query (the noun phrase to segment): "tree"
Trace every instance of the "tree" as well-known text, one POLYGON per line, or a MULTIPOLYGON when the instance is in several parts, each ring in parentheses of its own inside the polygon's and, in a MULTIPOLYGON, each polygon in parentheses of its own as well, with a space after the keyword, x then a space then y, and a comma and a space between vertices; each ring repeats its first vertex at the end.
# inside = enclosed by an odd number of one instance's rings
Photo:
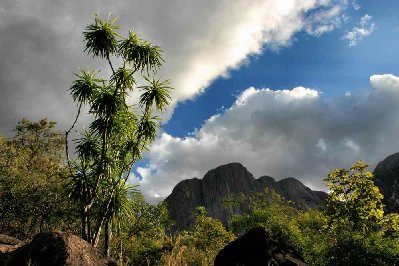
POLYGON ((93 23, 87 26, 83 34, 86 45, 85 51, 90 55, 103 59, 108 63, 111 74, 108 80, 98 77, 99 71, 83 70, 78 74, 70 89, 70 93, 78 108, 77 116, 72 126, 66 133, 66 148, 68 149, 68 135, 75 126, 83 106, 88 104, 89 112, 93 119, 88 128, 82 134, 81 138, 75 140, 77 157, 75 161, 70 159, 67 150, 67 156, 71 171, 69 189, 71 198, 77 201, 80 209, 81 227, 81 236, 95 247, 98 243, 100 234, 104 228, 104 247, 105 255, 109 254, 110 227, 114 219, 124 216, 123 212, 127 210, 128 190, 127 180, 135 162, 142 157, 142 153, 156 137, 160 119, 153 115, 154 111, 162 112, 169 103, 170 99, 169 92, 171 88, 168 80, 161 81, 153 76, 161 66, 163 61, 160 48, 140 39, 136 33, 129 31, 127 37, 123 37, 119 34, 120 26, 115 25, 117 18, 104 20, 95 15, 93 23), (127 99, 129 92, 138 89, 142 92, 137 106, 142 110, 139 115, 134 109, 134 105, 128 106, 127 99), (138 86, 134 75, 140 75, 147 84, 138 86), (120 63, 118 68, 115 63, 120 63))
POLYGON ((219 251, 236 238, 233 233, 227 231, 221 221, 208 216, 206 209, 202 206, 196 208, 196 213, 194 226, 190 230, 181 232, 178 236, 172 239, 172 249, 164 254, 162 258, 163 265, 213 265, 214 260, 219 251))
POLYGON ((351 167, 349 171, 345 169, 337 169, 330 172, 324 181, 330 192, 328 196, 327 212, 332 226, 349 226, 353 228, 359 229, 365 232, 374 229, 379 222, 383 219, 384 213, 382 201, 383 197, 378 188, 373 181, 373 173, 364 171, 367 166, 363 161, 359 161, 351 167))
POLYGON ((383 196, 373 181, 373 173, 366 171, 367 166, 363 161, 359 161, 348 170, 344 169, 337 169, 330 172, 324 181, 330 191, 327 201, 327 206, 326 213, 328 221, 327 229, 331 239, 325 254, 325 260, 327 265, 398 265, 399 261, 398 229, 399 219, 398 214, 391 214, 384 216, 384 212, 382 202, 383 196))
POLYGON ((192 241, 194 245, 197 249, 205 252, 212 262, 215 257, 216 257, 217 253, 229 243, 235 239, 235 237, 233 233, 227 231, 221 221, 208 216, 207 210, 202 206, 196 208, 197 213, 195 219, 194 228, 190 233, 192 241))
POLYGON ((327 201, 326 210, 297 210, 288 202, 271 190, 267 189, 264 193, 258 193, 250 196, 236 195, 226 201, 228 204, 248 206, 248 213, 239 215, 233 216, 232 226, 233 232, 241 234, 252 228, 261 226, 268 230, 280 242, 285 243, 292 247, 311 265, 325 266, 346 265, 399 265, 399 214, 383 215, 383 210, 381 202, 382 196, 373 182, 373 177, 371 173, 366 171, 367 165, 360 161, 349 170, 339 169, 330 172, 325 182, 330 191, 327 201))
POLYGON ((248 210, 240 215, 234 215, 232 218, 232 231, 236 234, 240 235, 244 234, 251 229, 257 227, 262 227, 271 232, 273 236, 280 241, 287 244, 292 247, 296 248, 297 252, 302 252, 303 242, 303 238, 298 223, 298 218, 301 214, 301 211, 294 208, 292 203, 288 201, 274 190, 270 188, 265 188, 264 192, 258 192, 247 196, 234 194, 225 202, 237 206, 247 206, 248 210))
POLYGON ((139 193, 135 193, 130 203, 133 213, 131 217, 118 225, 121 226, 112 239, 111 250, 111 254, 114 259, 118 258, 120 265, 159 265, 161 257, 167 247, 168 239, 166 231, 171 225, 171 221, 166 204, 162 202, 157 205, 153 205, 145 201, 144 197, 139 193))
POLYGON ((67 170, 64 159, 64 135, 55 129, 56 123, 43 119, 37 122, 32 122, 24 118, 15 128, 15 136, 8 138, 0 137, 0 231, 24 239, 28 238, 35 234, 46 230, 59 229, 73 229, 74 219, 74 211, 70 208, 69 201, 63 191, 64 186, 66 182, 67 170))

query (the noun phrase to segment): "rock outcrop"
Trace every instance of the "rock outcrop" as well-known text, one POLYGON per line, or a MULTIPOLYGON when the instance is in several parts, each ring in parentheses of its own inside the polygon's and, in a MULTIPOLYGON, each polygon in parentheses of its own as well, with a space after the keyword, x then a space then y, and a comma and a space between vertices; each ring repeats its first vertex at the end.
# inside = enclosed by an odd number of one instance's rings
POLYGON ((318 191, 313 191, 294 178, 288 178, 278 181, 271 177, 265 176, 255 179, 253 176, 245 167, 238 163, 230 163, 216 168, 207 172, 202 180, 196 178, 184 180, 177 184, 170 195, 165 200, 168 206, 171 217, 175 222, 173 231, 180 230, 192 224, 195 216, 195 208, 199 206, 204 206, 207 210, 209 215, 220 220, 227 226, 233 210, 226 209, 221 205, 222 200, 228 198, 231 194, 240 193, 247 195, 263 191, 266 187, 274 189, 278 193, 294 203, 299 208, 307 209, 313 207, 322 206, 328 194, 318 191))
POLYGON ((6 235, 0 234, 0 266, 5 266, 9 260, 11 256, 13 251, 20 247, 25 243, 13 237, 6 235))
POLYGON ((10 266, 32 265, 43 266, 63 266, 61 265, 76 266, 84 265, 91 266, 116 266, 116 263, 106 258, 103 258, 96 249, 92 247, 89 243, 78 237, 72 234, 59 232, 50 232, 46 233, 41 233, 36 235, 31 242, 19 247, 11 252, 8 262, 3 265, 10 266))
POLYGON ((267 266, 271 265, 280 266, 304 266, 308 265, 298 253, 286 245, 272 238, 271 234, 260 227, 252 229, 242 236, 229 244, 219 252, 215 259, 214 264, 216 266, 232 266, 236 265, 257 266, 267 266))
POLYGON ((381 192, 384 196, 383 202, 385 206, 387 212, 399 212, 399 153, 396 153, 389 156, 379 163, 376 167, 374 171, 375 180, 375 184, 379 187, 381 192))

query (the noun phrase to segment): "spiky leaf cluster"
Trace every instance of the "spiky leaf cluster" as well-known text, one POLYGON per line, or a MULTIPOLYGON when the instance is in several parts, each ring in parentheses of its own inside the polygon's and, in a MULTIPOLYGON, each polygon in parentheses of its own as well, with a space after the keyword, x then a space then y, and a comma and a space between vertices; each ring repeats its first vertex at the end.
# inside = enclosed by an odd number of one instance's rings
POLYGON ((155 71, 162 66, 162 62, 164 61, 161 56, 162 51, 159 46, 152 46, 149 42, 141 40, 136 33, 129 31, 129 36, 120 43, 118 51, 125 61, 133 66, 135 70, 141 69, 141 71, 155 71))
POLYGON ((109 17, 108 20, 101 20, 96 14, 94 18, 95 19, 94 23, 87 26, 85 32, 83 33, 86 43, 85 51, 86 51, 94 57, 106 58, 113 54, 117 51, 118 47, 118 38, 120 37, 117 31, 120 27, 113 24, 117 22, 118 18, 113 19, 111 22, 109 17))
POLYGON ((149 144, 155 140, 160 119, 153 112, 162 112, 170 102, 169 92, 172 88, 169 81, 162 81, 153 76, 162 65, 163 60, 160 47, 152 45, 148 42, 140 39, 136 33, 130 31, 125 39, 119 32, 120 26, 115 25, 118 18, 103 20, 96 15, 93 23, 87 26, 83 34, 86 45, 85 50, 88 54, 98 58, 106 59, 111 74, 108 79, 98 77, 100 72, 91 70, 83 70, 78 74, 70 89, 70 93, 73 99, 79 107, 78 116, 82 107, 86 105, 92 118, 91 123, 81 136, 75 140, 77 160, 70 164, 73 168, 69 186, 71 196, 80 202, 82 211, 82 235, 93 244, 98 236, 101 227, 116 218, 127 210, 122 206, 127 199, 126 194, 129 190, 126 182, 132 167, 136 161, 141 158, 143 150, 147 149, 149 144), (135 112, 134 105, 128 105, 127 101, 128 93, 135 90, 141 91, 141 95, 137 104, 139 112, 135 112), (140 75, 147 84, 138 85, 135 75, 140 75), (83 224, 85 220, 89 220, 88 224, 83 224), (113 62, 121 64, 117 67, 113 62))

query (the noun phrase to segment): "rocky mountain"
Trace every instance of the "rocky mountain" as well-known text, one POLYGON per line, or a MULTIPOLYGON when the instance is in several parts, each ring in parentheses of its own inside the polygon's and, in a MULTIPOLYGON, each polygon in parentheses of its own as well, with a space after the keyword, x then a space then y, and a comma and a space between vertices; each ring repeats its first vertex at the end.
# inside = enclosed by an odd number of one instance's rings
POLYGON ((180 230, 192 224, 195 216, 195 208, 199 206, 204 206, 207 210, 209 215, 220 220, 226 225, 232 214, 232 210, 227 209, 222 206, 221 202, 232 194, 237 193, 241 193, 248 195, 258 192, 264 191, 266 187, 274 189, 278 193, 294 203, 299 208, 306 209, 323 205, 327 196, 326 192, 317 191, 313 191, 294 178, 288 178, 277 181, 273 178, 268 176, 263 176, 257 179, 243 166, 238 163, 230 163, 216 168, 207 172, 202 179, 195 178, 184 180, 177 184, 170 195, 165 200, 168 206, 171 217, 175 222, 174 230, 180 230))
POLYGON ((399 212, 399 153, 396 153, 389 156, 379 163, 376 167, 374 171, 375 180, 375 184, 379 187, 381 192, 384 196, 383 202, 385 206, 387 212, 399 212))

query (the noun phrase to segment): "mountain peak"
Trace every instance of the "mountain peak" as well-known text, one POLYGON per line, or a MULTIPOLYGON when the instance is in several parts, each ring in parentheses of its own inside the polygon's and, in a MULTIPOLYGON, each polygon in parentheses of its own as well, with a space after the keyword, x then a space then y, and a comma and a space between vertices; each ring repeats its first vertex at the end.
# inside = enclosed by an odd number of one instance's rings
POLYGON ((262 192, 267 187, 271 188, 288 200, 295 202, 297 207, 306 209, 308 208, 322 205, 326 197, 319 193, 313 193, 313 191, 294 178, 288 178, 278 181, 269 176, 263 176, 257 179, 240 163, 234 162, 219 166, 207 172, 202 180, 197 178, 184 180, 177 184, 170 195, 165 200, 169 209, 171 217, 176 221, 174 230, 180 230, 192 224, 195 216, 195 208, 199 206, 204 206, 207 210, 209 215, 220 220, 227 226, 232 214, 232 210, 227 209, 222 206, 221 202, 232 194, 242 193, 245 195, 250 195, 256 192, 262 192))

